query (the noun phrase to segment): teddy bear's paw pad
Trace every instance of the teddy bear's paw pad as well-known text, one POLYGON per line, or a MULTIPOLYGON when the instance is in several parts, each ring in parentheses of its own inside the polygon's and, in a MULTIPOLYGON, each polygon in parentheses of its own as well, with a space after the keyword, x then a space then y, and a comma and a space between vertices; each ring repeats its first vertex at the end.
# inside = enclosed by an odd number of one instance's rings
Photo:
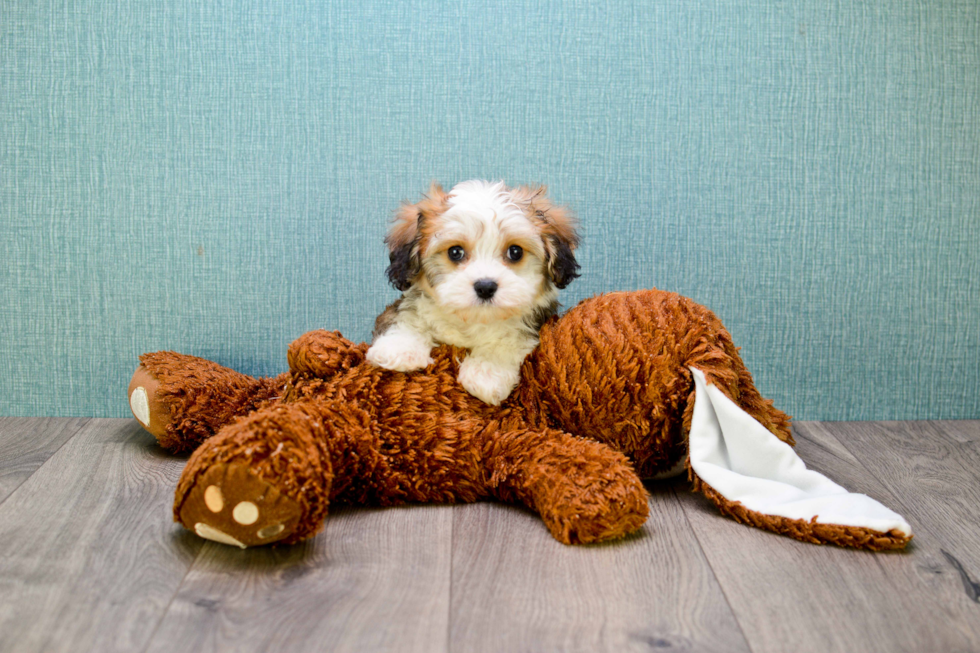
POLYGON ((150 426, 150 413, 147 395, 145 388, 138 386, 133 392, 130 397, 130 403, 131 411, 139 422, 145 427, 150 426))
POLYGON ((180 509, 180 521, 203 538, 244 548, 279 541, 293 533, 302 514, 299 505, 273 485, 254 474, 247 465, 239 464, 216 464, 200 477, 180 509))
POLYGON ((239 541, 223 532, 204 523, 200 522, 195 524, 194 529, 198 536, 207 539, 221 543, 240 547, 241 548, 247 548, 247 546, 239 541))
POLYGON ((167 434, 167 426, 171 419, 170 410, 158 397, 160 384, 157 380, 144 366, 140 365, 135 372, 131 380, 128 390, 129 404, 133 415, 144 428, 159 439, 167 434))

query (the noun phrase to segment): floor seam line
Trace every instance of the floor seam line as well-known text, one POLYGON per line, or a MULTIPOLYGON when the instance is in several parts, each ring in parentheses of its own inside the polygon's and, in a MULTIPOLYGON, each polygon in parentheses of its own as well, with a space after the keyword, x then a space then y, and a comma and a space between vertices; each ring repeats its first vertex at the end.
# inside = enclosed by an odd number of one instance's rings
MULTIPOLYGON (((0 500, 0 507, 11 497, 29 480, 50 462, 51 459, 75 437, 81 432, 81 430, 94 419, 90 417, 76 418, 83 420, 69 437, 48 456, 39 466, 12 489, 7 496, 0 500)), ((51 419, 59 419, 57 418, 48 418, 51 419)))
POLYGON ((447 653, 452 653, 452 643, 451 639, 452 627, 453 605, 454 565, 454 561, 456 542, 456 531, 455 526, 457 514, 459 510, 458 504, 452 505, 452 518, 450 522, 450 549, 449 562, 450 568, 448 594, 447 617, 446 646, 447 653))
POLYGON ((185 583, 187 578, 196 566, 205 548, 209 546, 208 542, 201 546, 190 565, 187 568, 175 590, 162 611, 160 618, 148 637, 145 646, 141 649, 141 653, 145 653, 152 644, 158 631, 185 583))
MULTIPOLYGON (((714 579, 730 612, 749 651, 755 652, 755 650, 744 629, 741 620, 736 612, 721 580, 717 573, 699 536, 690 519, 686 508, 679 498, 677 485, 674 485, 671 489, 676 501, 679 506, 691 532, 714 579)), ((690 492, 694 493, 693 488, 690 492)))

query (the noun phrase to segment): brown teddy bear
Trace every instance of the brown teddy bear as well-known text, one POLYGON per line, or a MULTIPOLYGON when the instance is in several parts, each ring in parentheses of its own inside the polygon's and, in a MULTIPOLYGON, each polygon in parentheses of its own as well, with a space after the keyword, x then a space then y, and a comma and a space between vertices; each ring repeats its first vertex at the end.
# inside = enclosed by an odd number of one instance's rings
MULTIPOLYGON (((177 486, 174 519, 206 538, 240 546, 298 542, 320 531, 330 503, 390 505, 408 502, 470 502, 491 498, 523 505, 539 513, 553 536, 563 543, 586 543, 621 537, 641 527, 648 514, 647 493, 640 479, 687 468, 696 488, 737 520, 804 540, 878 549, 904 547, 912 532, 884 521, 823 523, 816 514, 754 509, 709 485, 687 461, 692 423, 718 424, 709 406, 695 410, 696 384, 714 394, 719 417, 729 403, 762 434, 763 446, 792 457, 789 417, 759 395, 727 331, 709 310, 673 293, 653 290, 602 295, 585 301, 542 327, 539 347, 524 360, 519 386, 501 406, 489 406, 469 395, 455 380, 465 351, 444 346, 434 350, 430 367, 408 374, 380 369, 365 362, 366 344, 353 344, 336 332, 316 331, 303 335, 288 348, 289 373, 258 380, 199 358, 168 352, 144 354, 128 390, 134 415, 168 451, 194 451, 177 486)), ((706 471, 719 460, 736 460, 731 451, 699 445, 706 471)), ((722 472, 710 471, 719 486, 738 488, 744 480, 735 469, 733 487, 722 472)), ((795 486, 788 491, 791 505, 800 505, 795 486)))

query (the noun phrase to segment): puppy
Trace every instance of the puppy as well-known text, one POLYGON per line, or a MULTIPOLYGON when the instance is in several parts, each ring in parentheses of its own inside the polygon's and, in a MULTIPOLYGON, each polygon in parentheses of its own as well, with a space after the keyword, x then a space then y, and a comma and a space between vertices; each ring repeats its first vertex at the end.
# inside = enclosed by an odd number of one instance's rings
POLYGON ((459 183, 448 194, 435 182, 419 203, 402 205, 385 240, 390 252, 389 281, 404 294, 378 317, 366 359, 376 366, 405 372, 420 369, 431 363, 430 350, 439 343, 470 349, 460 366, 458 381, 471 394, 488 404, 499 405, 518 383, 520 367, 526 355, 538 344, 538 328, 558 310, 557 293, 578 276, 579 266, 573 254, 579 242, 575 221, 569 210, 555 205, 547 198, 545 187, 506 187, 503 183, 476 180, 459 183))

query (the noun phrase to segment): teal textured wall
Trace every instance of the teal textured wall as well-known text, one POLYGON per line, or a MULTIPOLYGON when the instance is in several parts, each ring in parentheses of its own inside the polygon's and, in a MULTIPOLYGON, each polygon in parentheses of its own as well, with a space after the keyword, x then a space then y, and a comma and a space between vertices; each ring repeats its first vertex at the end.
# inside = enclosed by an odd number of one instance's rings
POLYGON ((980 6, 975 0, 851 2, 761 0, 445 3, 212 0, 3 2, 0 20, 0 415, 127 415, 125 387, 140 352, 167 348, 200 355, 257 375, 282 371, 288 342, 308 329, 337 327, 353 339, 367 339, 374 316, 396 295, 383 281, 385 223, 401 199, 414 197, 434 178, 449 184, 471 177, 544 182, 584 220, 583 277, 563 294, 566 305, 597 292, 655 286, 684 293, 716 310, 732 332, 763 393, 799 419, 980 418, 980 6))

